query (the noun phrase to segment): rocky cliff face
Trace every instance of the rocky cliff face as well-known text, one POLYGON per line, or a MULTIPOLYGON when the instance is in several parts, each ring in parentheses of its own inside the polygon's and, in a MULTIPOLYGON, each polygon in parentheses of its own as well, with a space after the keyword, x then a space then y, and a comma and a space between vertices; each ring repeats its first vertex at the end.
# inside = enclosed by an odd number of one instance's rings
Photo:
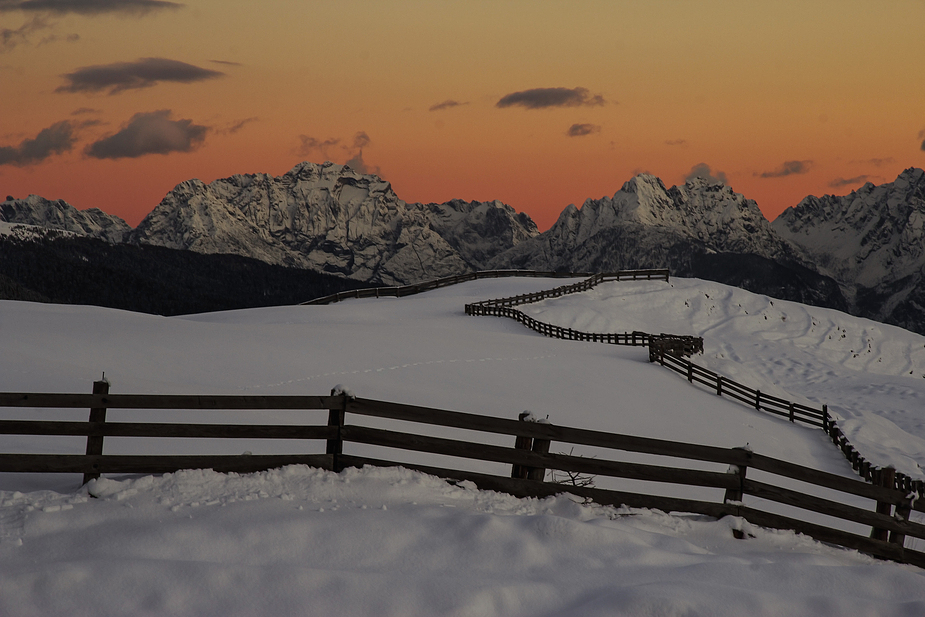
POLYGON ((773 223, 774 229, 783 237, 800 246, 817 265, 820 271, 831 276, 841 284, 857 313, 920 331, 925 330, 925 210, 925 173, 922 169, 910 168, 901 173, 894 182, 876 186, 870 183, 846 196, 807 197, 796 206, 785 210, 773 223))
POLYGON ((676 276, 694 276, 738 285, 750 290, 783 298, 845 310, 847 305, 836 283, 812 271, 811 264, 800 249, 777 234, 753 201, 745 198, 728 187, 695 177, 684 185, 668 189, 654 176, 642 174, 630 180, 612 197, 586 201, 580 209, 569 205, 549 230, 510 249, 491 260, 490 266, 582 272, 612 271, 622 269, 667 267, 676 276))
POLYGON ((98 209, 78 210, 63 200, 49 200, 36 195, 31 195, 24 199, 18 199, 8 196, 5 201, 0 202, 0 221, 12 224, 28 225, 46 229, 54 229, 99 239, 112 243, 121 243, 131 231, 131 227, 121 218, 107 214, 98 209))
POLYGON ((195 179, 177 185, 133 232, 122 220, 95 210, 78 211, 61 200, 54 202, 36 196, 0 202, 0 225, 23 224, 121 242, 253 257, 272 264, 306 268, 374 284, 405 284, 480 269, 526 269, 590 272, 667 266, 674 275, 713 279, 777 297, 839 309, 925 333, 925 171, 909 168, 893 182, 879 186, 868 184, 847 196, 808 197, 769 224, 755 203, 726 186, 698 178, 668 189, 657 177, 642 173, 624 184, 614 196, 587 200, 580 209, 569 205, 550 229, 540 235, 530 218, 499 202, 406 203, 397 197, 389 183, 374 175, 363 175, 343 165, 302 163, 280 177, 259 174, 237 175, 205 184, 195 179))
POLYGON ((488 256, 537 231, 530 219, 497 202, 489 203, 409 204, 397 198, 389 183, 374 175, 362 175, 343 165, 301 163, 280 178, 264 174, 239 175, 205 184, 195 179, 178 185, 142 222, 129 239, 136 244, 153 244, 208 253, 234 253, 281 265, 302 267, 373 283, 402 284, 456 274, 482 267, 488 256))

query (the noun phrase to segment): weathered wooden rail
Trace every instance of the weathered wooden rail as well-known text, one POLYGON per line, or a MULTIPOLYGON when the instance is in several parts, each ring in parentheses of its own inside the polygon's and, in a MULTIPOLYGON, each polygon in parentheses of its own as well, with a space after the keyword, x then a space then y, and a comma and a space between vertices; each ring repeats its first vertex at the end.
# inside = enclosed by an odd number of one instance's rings
POLYGON ((587 291, 604 282, 636 280, 669 280, 669 273, 667 269, 650 269, 595 274, 583 281, 538 292, 497 299, 486 300, 465 305, 466 315, 507 317, 515 320, 534 331, 549 337, 570 340, 596 342, 619 345, 657 347, 673 350, 680 355, 689 355, 703 351, 703 338, 689 336, 662 334, 656 335, 642 332, 622 333, 597 333, 585 332, 541 322, 512 307, 536 302, 546 299, 587 291))
POLYGON ((650 362, 656 362, 687 377, 689 382, 701 384, 715 390, 716 394, 732 398, 758 410, 785 417, 791 422, 798 422, 823 429, 861 477, 874 483, 885 477, 891 477, 897 489, 916 492, 920 498, 925 497, 925 482, 916 480, 901 472, 873 465, 850 443, 824 405, 818 409, 766 394, 699 366, 684 357, 703 352, 703 338, 697 337, 639 332, 627 333, 596 333, 576 331, 539 321, 512 307, 588 290, 605 281, 640 280, 669 280, 668 270, 648 270, 624 271, 610 274, 596 274, 581 282, 548 290, 506 298, 487 300, 465 306, 467 315, 491 315, 512 318, 529 328, 546 336, 563 339, 635 346, 648 346, 650 362))
POLYGON ((322 305, 334 303, 349 299, 393 297, 403 297, 461 283, 482 279, 516 277, 555 278, 578 278, 592 276, 592 273, 571 273, 548 271, 510 270, 489 270, 466 273, 414 284, 399 286, 387 286, 344 291, 304 302, 300 305, 322 305))
POLYGON ((925 525, 908 520, 912 510, 925 513, 925 507, 884 477, 884 487, 804 467, 739 448, 724 448, 624 435, 548 424, 519 421, 345 396, 207 396, 110 394, 106 382, 96 382, 93 394, 0 393, 0 407, 75 409, 91 409, 89 422, 29 420, 0 420, 0 434, 87 436, 87 454, 0 454, 0 472, 83 473, 86 481, 105 473, 166 473, 188 468, 209 468, 219 471, 252 472, 292 464, 304 464, 336 471, 356 465, 403 466, 453 480, 469 480, 481 487, 530 498, 569 493, 604 504, 696 513, 716 517, 735 515, 761 526, 792 530, 879 557, 925 567, 925 553, 904 547, 906 536, 925 539, 925 525), (105 436, 149 438, 206 437, 218 439, 282 439, 317 440, 325 442, 325 454, 223 455, 109 455, 102 453, 105 436), (105 409, 161 410, 328 410, 326 425, 201 424, 169 422, 114 422, 105 419, 105 409), (567 485, 543 481, 548 470, 725 490, 722 502, 567 485), (448 427, 513 437, 511 447, 348 424, 350 416, 383 418, 431 426, 448 427), (547 452, 551 441, 564 446, 590 446, 604 451, 642 453, 729 466, 726 472, 628 462, 607 456, 584 457, 547 452), (402 450, 519 466, 511 477, 402 462, 402 450), (749 496, 782 504, 801 511, 816 513, 872 527, 870 537, 767 511, 744 501, 749 496), (748 477, 749 468, 844 494, 843 501, 816 496, 748 477), (376 446, 396 451, 394 458, 383 460, 344 452, 345 443, 376 446), (867 498, 876 505, 869 510, 844 502, 867 498), (530 440, 544 447, 529 446, 530 440))

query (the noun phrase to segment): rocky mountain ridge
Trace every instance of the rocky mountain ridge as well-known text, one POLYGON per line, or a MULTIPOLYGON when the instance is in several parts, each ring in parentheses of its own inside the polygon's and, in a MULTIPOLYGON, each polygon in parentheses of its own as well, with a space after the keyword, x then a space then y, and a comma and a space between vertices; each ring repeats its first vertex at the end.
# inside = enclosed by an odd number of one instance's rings
POLYGON ((786 209, 771 225, 782 237, 799 246, 816 265, 819 271, 837 280, 857 313, 915 330, 925 319, 925 170, 910 167, 902 172, 895 181, 877 186, 869 183, 845 196, 806 197, 797 206, 786 209))
POLYGON ((123 219, 106 213, 96 208, 80 211, 63 200, 49 200, 36 195, 31 195, 24 199, 17 199, 9 195, 0 205, 0 222, 66 231, 79 235, 94 237, 112 243, 124 242, 132 229, 123 219))
POLYGON ((550 229, 540 234, 530 217, 500 202, 469 202, 454 200, 441 204, 408 203, 398 198, 387 181, 330 162, 319 165, 305 162, 279 177, 262 174, 237 175, 206 184, 196 179, 180 183, 133 231, 118 218, 96 211, 79 212, 62 201, 52 202, 34 196, 0 203, 0 220, 55 227, 119 242, 252 257, 273 264, 306 268, 373 284, 405 284, 478 269, 503 268, 572 271, 609 271, 628 268, 668 267, 676 276, 695 276, 725 282, 770 295, 843 310, 925 332, 925 287, 925 172, 915 168, 904 171, 895 182, 878 186, 868 184, 847 196, 808 197, 770 223, 753 201, 714 181, 696 177, 669 189, 656 177, 642 173, 626 182, 613 196, 586 200, 582 207, 567 206, 550 229))
POLYGON ((235 253, 280 265, 301 267, 385 285, 409 283, 483 268, 492 255, 538 233, 531 219, 498 202, 468 203, 460 201, 427 205, 403 202, 393 191, 390 184, 377 176, 360 174, 348 167, 328 162, 320 165, 303 162, 279 178, 264 174, 238 175, 205 184, 197 180, 185 181, 172 190, 129 236, 128 242, 187 249, 205 253, 235 253))

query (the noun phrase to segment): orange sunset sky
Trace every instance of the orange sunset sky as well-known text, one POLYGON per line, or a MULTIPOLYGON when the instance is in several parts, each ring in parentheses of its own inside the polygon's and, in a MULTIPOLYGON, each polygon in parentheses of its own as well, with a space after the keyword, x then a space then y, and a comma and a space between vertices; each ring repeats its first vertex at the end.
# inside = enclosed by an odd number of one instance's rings
POLYGON ((925 0, 609 1, 297 0, 249 2, 230 0, 0 0, 0 196, 62 198, 81 210, 96 206, 135 225, 179 182, 195 177, 207 182, 237 173, 283 174, 300 161, 347 163, 386 178, 405 201, 502 200, 548 228, 566 205, 615 193, 635 172, 650 171, 669 185, 682 183, 694 169, 708 172, 757 202, 770 220, 808 194, 846 194, 866 182, 887 183, 906 167, 925 167, 925 0))

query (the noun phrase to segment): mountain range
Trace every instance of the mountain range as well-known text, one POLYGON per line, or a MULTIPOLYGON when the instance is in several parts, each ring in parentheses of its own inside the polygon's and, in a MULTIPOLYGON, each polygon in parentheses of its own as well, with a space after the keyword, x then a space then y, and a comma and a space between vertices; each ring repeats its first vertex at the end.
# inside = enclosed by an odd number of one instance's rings
MULTIPOLYGON (((23 225, 57 229, 77 237, 90 237, 112 245, 149 246, 207 254, 233 254, 277 266, 310 270, 367 285, 405 284, 475 270, 509 268, 585 272, 644 267, 668 267, 674 275, 711 279, 777 297, 837 309, 925 333, 925 294, 920 283, 925 273, 925 171, 908 168, 893 182, 877 186, 870 183, 846 196, 807 197, 770 223, 752 200, 713 180, 696 177, 669 189, 656 177, 643 173, 629 180, 613 196, 586 200, 581 209, 569 204, 549 230, 540 233, 531 218, 500 202, 409 203, 399 199, 386 180, 333 163, 315 164, 304 161, 279 178, 264 174, 238 175, 208 183, 190 179, 174 188, 134 230, 118 217, 94 209, 79 211, 61 200, 51 201, 37 196, 0 202, 0 218, 8 230, 23 225)), ((29 280, 13 280, 27 290, 29 280)))

